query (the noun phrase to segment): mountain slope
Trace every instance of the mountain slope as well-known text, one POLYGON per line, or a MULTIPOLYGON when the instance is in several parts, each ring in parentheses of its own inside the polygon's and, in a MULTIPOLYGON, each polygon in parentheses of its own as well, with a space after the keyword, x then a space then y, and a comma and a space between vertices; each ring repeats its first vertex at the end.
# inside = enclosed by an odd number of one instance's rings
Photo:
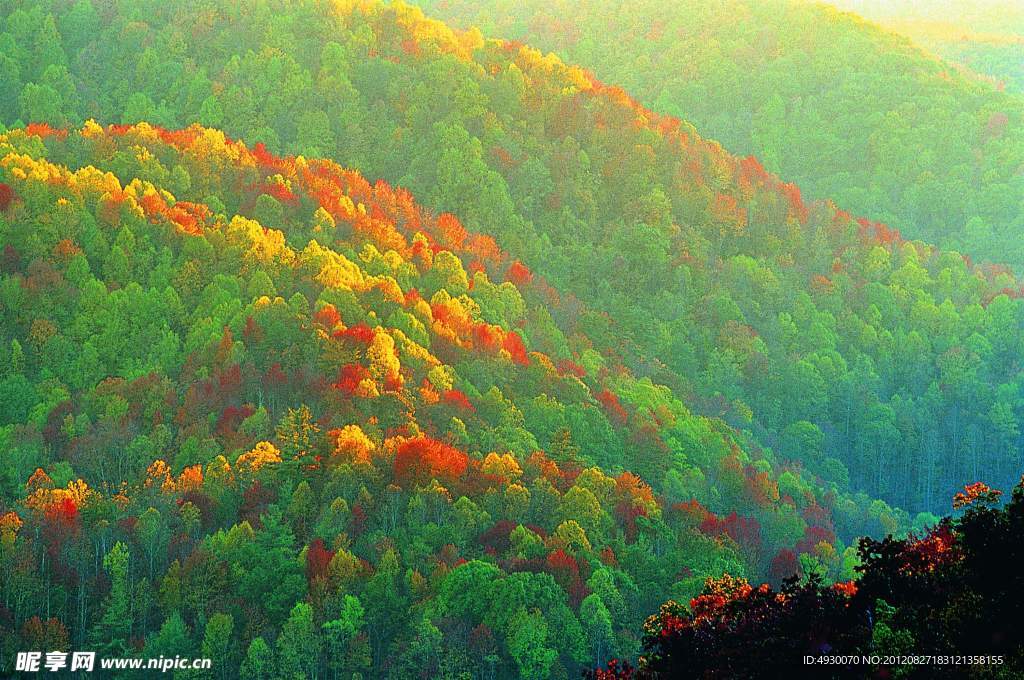
POLYGON ((565 335, 550 314, 593 315, 532 275, 487 238, 466 231, 453 215, 426 212, 407 194, 326 161, 274 157, 199 126, 180 131, 90 124, 71 134, 41 126, 0 136, 1 358, 3 584, 5 649, 32 646, 41 626, 55 645, 88 640, 108 654, 193 655, 218 615, 239 663, 244 651, 274 639, 278 664, 290 663, 286 631, 304 617, 343 627, 341 639, 318 633, 310 667, 407 677, 428 642, 451 668, 568 669, 636 653, 639 622, 667 593, 686 599, 723 571, 776 580, 801 567, 839 577, 850 572, 849 535, 903 529, 906 515, 835 491, 780 465, 722 422, 691 414, 669 391, 600 356, 613 351, 578 330, 565 335), (530 643, 542 660, 520 658, 516 638, 539 626, 550 631, 530 643), (592 639, 583 627, 595 611, 605 611, 610 639, 592 639), (469 630, 489 640, 482 649, 463 641, 469 630), (670 458, 668 441, 688 452, 670 458), (454 640, 438 647, 440 630, 454 640))
POLYGON ((1019 235, 1024 232, 1024 210, 1019 199, 1024 188, 1020 167, 1024 164, 1024 101, 931 56, 902 37, 823 4, 790 0, 663 3, 653 0, 566 2, 463 2, 459 0, 426 0, 422 5, 438 17, 465 26, 484 26, 488 35, 522 40, 592 70, 602 80, 620 85, 653 110, 682 117, 735 153, 756 155, 770 171, 798 184, 810 198, 830 198, 853 213, 886 223, 907 234, 993 262, 1024 265, 1019 235))
MULTIPOLYGON (((169 2, 100 16, 86 1, 51 17, 39 9, 17 10, 5 19, 10 30, 46 37, 59 25, 66 48, 23 58, 22 70, 27 103, 42 91, 48 103, 79 102, 72 114, 184 124, 193 120, 222 125, 228 133, 279 150, 327 154, 409 190, 432 209, 453 211, 471 229, 488 234, 551 284, 604 314, 581 317, 581 330, 636 374, 663 385, 698 412, 722 417, 773 449, 774 461, 797 463, 838 487, 861 491, 914 510, 937 510, 942 499, 984 468, 1000 481, 1012 478, 1020 456, 1020 284, 1004 270, 972 267, 956 254, 906 242, 885 226, 857 220, 827 203, 806 203, 798 187, 780 182, 752 159, 736 159, 677 120, 657 116, 581 71, 524 47, 453 31, 405 5, 292 3, 283 14, 271 3, 235 4, 210 0, 187 8, 169 2), (241 35, 264 37, 256 48, 237 53, 241 35)), ((667 458, 691 455, 682 439, 667 439, 667 458)), ((660 460, 644 447, 635 461, 660 460)))
POLYGON ((289 2, 122 3, 102 10, 82 0, 47 12, 31 2, 5 11, 3 41, 22 81, 17 114, 58 125, 84 118, 218 123, 243 144, 210 129, 86 124, 79 132, 37 123, 0 137, 0 197, 3 485, 3 648, 103 645, 104 654, 170 655, 216 649, 246 677, 336 672, 398 677, 496 671, 515 677, 563 676, 611 655, 635 655, 637 622, 667 595, 686 600, 722 571, 777 581, 795 571, 848 579, 854 565, 851 538, 906 530, 911 519, 878 496, 918 510, 936 508, 943 490, 981 472, 1008 478, 1019 464, 1021 285, 1004 269, 983 267, 802 195, 749 159, 732 157, 684 123, 648 112, 619 90, 529 48, 451 30, 403 4, 289 2), (314 158, 320 154, 359 166, 363 173, 314 158))

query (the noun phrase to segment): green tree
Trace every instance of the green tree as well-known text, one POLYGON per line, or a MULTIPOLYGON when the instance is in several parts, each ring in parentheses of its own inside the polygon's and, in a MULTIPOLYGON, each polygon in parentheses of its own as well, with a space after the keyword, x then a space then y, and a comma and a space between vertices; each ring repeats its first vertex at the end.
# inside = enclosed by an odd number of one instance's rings
POLYGON ((132 622, 128 577, 130 556, 127 546, 121 542, 117 542, 106 555, 103 560, 103 566, 111 583, 111 590, 104 603, 103 614, 91 633, 91 639, 97 650, 109 656, 126 656, 129 649, 128 642, 131 636, 132 622))
POLYGON ((165 554, 169 543, 170 533, 164 515, 155 508, 151 507, 140 515, 137 525, 137 530, 147 558, 150 582, 155 580, 155 569, 157 558, 165 554))
POLYGON ((64 103, 60 94, 50 86, 31 83, 27 83, 18 98, 19 108, 21 119, 28 122, 46 123, 56 127, 62 127, 67 123, 63 110, 64 103))
POLYGON ((611 630, 611 615, 598 593, 592 593, 586 597, 580 605, 580 619, 583 623, 589 643, 594 664, 598 668, 603 667, 613 644, 614 636, 611 630))
POLYGON ((18 117, 22 110, 19 98, 23 90, 23 84, 20 77, 20 70, 18 62, 8 53, 0 54, 0 120, 13 122, 18 117))
POLYGON ((345 594, 337 617, 322 624, 328 657, 327 663, 332 673, 332 678, 339 678, 341 673, 354 673, 364 671, 370 660, 357 642, 357 638, 364 627, 364 610, 359 599, 355 595, 345 594))
POLYGON ((367 629, 372 647, 374 668, 381 668, 389 644, 401 629, 401 621, 407 606, 407 598, 401 587, 398 554, 393 550, 388 550, 381 558, 375 573, 366 586, 363 599, 365 601, 367 629))
POLYGON ((244 680, 270 680, 277 677, 274 652, 262 637, 255 637, 249 646, 244 660, 240 669, 240 677, 244 680))
POLYGON ((277 650, 277 677, 283 680, 299 680, 305 678, 313 680, 317 677, 317 670, 322 642, 317 628, 314 622, 312 607, 306 603, 300 602, 295 605, 283 627, 276 644, 277 650))
POLYGON ((232 637, 234 629, 234 620, 230 614, 218 613, 210 617, 206 625, 201 649, 202 657, 212 659, 215 676, 222 679, 232 677, 236 663, 234 654, 232 637))
POLYGON ((148 657, 153 658, 162 656, 166 657, 183 656, 189 655, 193 650, 192 642, 188 628, 178 611, 173 611, 165 620, 158 632, 147 640, 145 652, 148 657))
POLYGON ((543 616, 538 610, 528 611, 522 609, 511 619, 506 639, 509 652, 515 662, 521 677, 528 680, 538 680, 549 677, 549 672, 559 653, 547 646, 548 626, 543 616))

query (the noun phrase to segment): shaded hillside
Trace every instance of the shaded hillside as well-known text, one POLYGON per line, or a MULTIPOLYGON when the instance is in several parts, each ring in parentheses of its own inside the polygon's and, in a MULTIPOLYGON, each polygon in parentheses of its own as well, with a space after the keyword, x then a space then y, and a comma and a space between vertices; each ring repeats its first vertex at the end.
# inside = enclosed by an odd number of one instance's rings
POLYGON ((777 592, 767 586, 753 587, 742 578, 709 579, 702 594, 687 605, 670 601, 644 624, 645 653, 638 669, 618 660, 588 675, 596 680, 619 680, 686 676, 697 678, 754 678, 799 676, 797 669, 818 676, 807 667, 829 665, 829 678, 1019 678, 1024 670, 1024 646, 1018 621, 1022 605, 1020 564, 1024 522, 1024 482, 1017 484, 1007 505, 1000 507, 1001 492, 972 483, 954 497, 954 516, 948 517, 928 533, 903 540, 863 540, 858 547, 861 560, 858 580, 829 586, 813 579, 806 582, 790 581, 777 592), (858 660, 835 663, 837 657, 858 660))
POLYGON ((995 85, 935 59, 905 39, 850 14, 843 14, 826 5, 794 0, 721 0, 666 3, 654 0, 570 2, 425 0, 422 5, 441 19, 483 27, 489 36, 518 39, 591 69, 601 80, 620 85, 654 110, 684 118, 736 154, 754 154, 772 171, 799 185, 810 198, 831 198, 850 211, 891 225, 910 235, 990 261, 1024 266, 1024 209, 1019 198, 1024 192, 1024 99, 997 91, 995 85))

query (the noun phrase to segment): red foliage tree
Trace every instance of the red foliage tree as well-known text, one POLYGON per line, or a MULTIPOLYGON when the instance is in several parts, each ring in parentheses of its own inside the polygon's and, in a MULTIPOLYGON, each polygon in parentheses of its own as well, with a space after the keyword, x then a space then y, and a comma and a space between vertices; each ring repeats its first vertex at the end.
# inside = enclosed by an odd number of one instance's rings
POLYGON ((2 253, 0 253, 0 271, 7 273, 13 273, 21 270, 21 255, 10 243, 4 246, 2 253))
POLYGON ((754 556, 759 555, 762 545, 762 540, 760 526, 756 519, 740 516, 734 511, 722 519, 713 515, 709 515, 700 525, 701 531, 710 535, 718 535, 725 534, 732 538, 747 555, 754 556))
POLYGON ((445 402, 465 411, 471 412, 475 412, 475 408, 464 393, 459 390, 453 389, 445 392, 443 396, 445 402))
POLYGON ((0 182, 0 212, 6 211, 13 202, 15 197, 13 189, 8 185, 0 182))
POLYGON ((572 375, 581 379, 586 377, 586 371, 584 367, 570 360, 563 360, 557 363, 557 369, 561 375, 572 375))
POLYGON ((46 506, 44 510, 45 521, 42 532, 42 537, 45 544, 47 553, 54 569, 54 574, 60 578, 67 578, 70 574, 65 568, 61 555, 63 547, 79 535, 81 531, 79 508, 72 498, 65 497, 46 506))
POLYGON ((637 536, 637 518, 642 516, 647 517, 647 512, 644 507, 634 504, 627 500, 617 504, 615 508, 615 515, 623 527, 627 544, 635 541, 637 536))
POLYGON ((265 183, 262 188, 262 192, 272 197, 279 202, 283 204, 294 206, 298 204, 298 196, 285 184, 276 181, 265 183))
POLYGON ((513 522, 509 520, 499 520, 489 529, 484 532, 478 537, 478 541, 485 550, 497 554, 506 552, 511 545, 509 535, 518 526, 513 522))
POLYGON ((139 201, 139 203, 147 217, 154 223, 158 220, 156 219, 167 212, 168 208, 166 201, 159 194, 154 192, 145 194, 139 201))
POLYGON ((21 637, 28 649, 37 650, 59 650, 68 649, 69 635, 65 626, 58 618, 51 618, 43 620, 38 616, 33 616, 25 621, 21 630, 21 637))
POLYGON ((349 527, 349 534, 354 537, 361 535, 365 529, 368 521, 368 515, 361 503, 355 503, 352 507, 352 515, 349 527))
POLYGON ((234 433, 243 421, 254 413, 255 409, 250 405, 244 405, 240 407, 232 406, 227 406, 221 413, 215 426, 215 430, 217 434, 224 437, 229 436, 234 433))
POLYGON ((288 376, 283 370, 280 362, 274 362, 267 370, 264 377, 264 384, 269 388, 281 387, 288 384, 288 376))
POLYGON ((579 566, 575 558, 560 548, 549 553, 546 559, 546 569, 564 589, 568 590, 573 583, 579 580, 579 566))
POLYGON ((457 217, 449 213, 443 213, 436 219, 436 224, 438 232, 445 244, 457 250, 461 249, 468 235, 468 233, 457 217))
POLYGON ((247 344, 257 344, 262 341, 264 334, 262 327, 256 322, 252 316, 248 316, 246 320, 246 324, 243 330, 243 338, 247 344))
POLYGON ((769 578, 778 583, 791 576, 799 574, 800 570, 799 562, 796 553, 788 549, 781 549, 772 560, 769 569, 769 578))
POLYGON ((803 200, 800 188, 794 184, 785 184, 782 188, 783 193, 789 202, 791 212, 802 224, 806 223, 809 215, 809 211, 803 200))
POLYGON ((687 518, 687 522, 692 525, 700 525, 711 513, 705 508, 694 498, 689 501, 674 503, 671 508, 673 514, 677 514, 682 518, 687 518))
POLYGON ((53 137, 63 139, 67 137, 67 130, 58 129, 53 127, 47 123, 30 123, 25 126, 25 134, 32 136, 38 136, 42 138, 53 137))
POLYGON ((514 331, 506 333, 503 343, 503 348, 509 352, 514 363, 525 366, 529 364, 529 360, 526 354, 526 349, 521 337, 514 331))
POLYGON ((801 515, 808 524, 825 527, 832 530, 832 523, 831 516, 828 510, 817 502, 807 505, 801 513, 801 515))
POLYGON ((622 425, 626 423, 628 419, 628 415, 616 394, 606 389, 596 393, 596 399, 600 402, 612 419, 615 424, 622 425))
POLYGON ((942 523, 930 529, 922 538, 908 541, 903 555, 904 561, 903 567, 904 571, 922 573, 933 572, 940 566, 957 561, 962 558, 962 552, 956 547, 956 537, 948 524, 942 523))
POLYGON ((394 464, 394 476, 397 483, 428 483, 432 478, 444 482, 451 482, 457 480, 465 473, 468 466, 468 458, 465 453, 449 445, 425 436, 421 436, 402 443, 397 449, 394 464))
POLYGON ((961 509, 978 503, 987 504, 993 504, 997 502, 1002 493, 1001 491, 992 489, 982 482, 975 482, 964 487, 964 491, 956 493, 953 500, 953 509, 961 509))
POLYGON ((518 260, 515 260, 509 267, 506 272, 506 279, 519 287, 523 287, 531 282, 533 278, 533 274, 528 267, 518 260))
POLYGON ((170 208, 166 214, 169 219, 180 227, 183 232, 194 235, 202 235, 202 228, 213 215, 208 207, 202 204, 180 201, 170 208))
POLYGON ((469 648, 478 658, 483 659, 489 654, 493 654, 497 649, 497 643, 492 630, 482 622, 470 632, 468 643, 469 648))
POLYGON ((217 379, 219 387, 219 395, 222 401, 240 390, 242 382, 241 369, 239 364, 233 364, 225 370, 217 374, 217 379))
POLYGON ((318 579, 325 579, 328 574, 330 562, 334 556, 335 552, 326 548, 323 540, 317 537, 309 546, 306 553, 306 574, 307 578, 310 583, 318 579))
POLYGON ((315 323, 326 329, 331 330, 340 322, 341 316, 333 304, 326 304, 315 313, 313 319, 315 323))
POLYGON ((799 541, 795 546, 797 551, 803 553, 805 552, 810 553, 818 543, 824 542, 834 544, 835 542, 835 534, 827 528, 819 526, 808 526, 805 530, 804 538, 799 541))
POLYGON ((369 373, 368 369, 360 364, 351 363, 341 367, 339 370, 338 380, 333 386, 347 396, 353 396, 361 381, 369 377, 369 373))
POLYGON ((347 339, 364 346, 368 346, 373 341, 375 334, 374 330, 364 323, 360 323, 352 326, 339 333, 335 333, 335 337, 347 339))
POLYGON ((1001 137, 1009 124, 1009 116, 1004 112, 998 111, 991 114, 986 126, 986 133, 988 137, 1001 137))
POLYGON ((259 166, 267 169, 278 170, 282 169, 284 165, 281 160, 269 152, 263 142, 257 142, 252 149, 251 153, 259 166))
POLYGON ((264 486, 257 479, 243 494, 243 500, 238 512, 241 520, 248 521, 250 525, 257 529, 262 527, 261 516, 268 505, 276 499, 276 494, 273 489, 264 486))
POLYGON ((769 507, 777 501, 779 496, 778 488, 777 484, 767 472, 759 471, 752 466, 745 467, 746 480, 745 485, 747 496, 753 500, 755 504, 761 507, 769 507))
POLYGON ((474 346, 478 348, 492 352, 497 352, 501 345, 501 341, 499 333, 500 327, 490 325, 486 323, 477 323, 472 328, 472 335, 474 346))

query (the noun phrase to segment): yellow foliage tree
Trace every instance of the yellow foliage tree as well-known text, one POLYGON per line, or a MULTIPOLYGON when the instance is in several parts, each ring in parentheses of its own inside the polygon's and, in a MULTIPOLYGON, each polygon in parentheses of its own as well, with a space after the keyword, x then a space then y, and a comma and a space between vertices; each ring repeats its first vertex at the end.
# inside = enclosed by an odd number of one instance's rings
POLYGON ((241 472, 246 472, 250 474, 254 474, 267 465, 280 463, 282 459, 279 449, 271 443, 266 441, 260 441, 251 451, 241 454, 236 461, 236 469, 241 472))
POLYGON ((378 330, 367 350, 367 357, 370 361, 369 371, 372 376, 379 381, 389 377, 397 377, 400 373, 400 365, 394 340, 390 334, 378 330))
POLYGON ((486 474, 502 477, 509 481, 517 480, 522 474, 522 469, 514 457, 510 453, 500 454, 493 452, 489 452, 485 458, 481 466, 481 470, 486 474))
POLYGON ((334 445, 333 453, 339 460, 347 462, 357 462, 370 463, 370 457, 376 446, 358 425, 351 424, 342 428, 333 430, 328 433, 332 440, 334 445))

